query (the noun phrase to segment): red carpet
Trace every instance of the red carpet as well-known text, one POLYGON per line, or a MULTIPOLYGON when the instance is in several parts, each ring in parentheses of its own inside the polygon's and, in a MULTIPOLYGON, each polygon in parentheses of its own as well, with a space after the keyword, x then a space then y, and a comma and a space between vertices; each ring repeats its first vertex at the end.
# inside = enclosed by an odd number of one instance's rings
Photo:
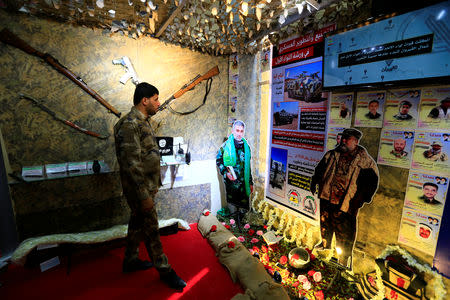
MULTIPOLYGON (((192 224, 190 231, 181 231, 176 234, 161 237, 165 252, 177 274, 187 282, 187 286, 181 294, 167 287, 160 281, 158 272, 153 268, 143 271, 127 274, 122 274, 121 270, 124 248, 107 249, 103 248, 95 249, 88 252, 73 253, 70 273, 66 275, 67 259, 62 259, 61 265, 41 273, 39 268, 25 268, 17 266, 10 266, 6 272, 0 275, 0 281, 3 285, 0 289, 0 299, 81 299, 85 300, 94 299, 148 299, 157 300, 162 299, 173 300, 208 299, 221 300, 230 299, 238 293, 243 291, 239 284, 234 284, 224 266, 219 263, 213 249, 197 230, 196 224, 192 224)), ((140 254, 142 259, 147 259, 147 253, 141 244, 140 254)))

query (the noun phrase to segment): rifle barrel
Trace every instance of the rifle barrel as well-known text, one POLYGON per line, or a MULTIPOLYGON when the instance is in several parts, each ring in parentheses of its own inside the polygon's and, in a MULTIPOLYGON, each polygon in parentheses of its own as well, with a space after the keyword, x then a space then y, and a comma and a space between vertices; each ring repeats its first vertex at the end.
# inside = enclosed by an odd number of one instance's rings
POLYGON ((43 53, 35 49, 7 29, 5 28, 0 31, 0 40, 5 43, 20 49, 28 54, 36 56, 42 59, 56 70, 74 82, 86 92, 99 102, 111 112, 120 118, 121 113, 110 104, 104 99, 96 92, 84 83, 81 78, 77 76, 61 64, 53 57, 47 53, 43 53))

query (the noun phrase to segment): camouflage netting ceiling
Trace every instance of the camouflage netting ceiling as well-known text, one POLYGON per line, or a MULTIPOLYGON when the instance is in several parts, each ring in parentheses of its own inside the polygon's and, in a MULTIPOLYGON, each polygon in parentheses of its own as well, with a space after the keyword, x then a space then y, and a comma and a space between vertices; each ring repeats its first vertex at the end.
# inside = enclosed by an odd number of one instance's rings
POLYGON ((150 37, 157 38, 164 42, 178 45, 198 51, 215 55, 227 55, 231 53, 256 53, 262 39, 268 38, 274 43, 291 35, 305 33, 310 30, 319 28, 331 23, 352 24, 367 18, 366 12, 370 10, 371 0, 220 0, 177 0, 12 0, 0 0, 0 7, 11 12, 19 12, 81 26, 103 29, 105 33, 125 35, 135 39, 150 37))

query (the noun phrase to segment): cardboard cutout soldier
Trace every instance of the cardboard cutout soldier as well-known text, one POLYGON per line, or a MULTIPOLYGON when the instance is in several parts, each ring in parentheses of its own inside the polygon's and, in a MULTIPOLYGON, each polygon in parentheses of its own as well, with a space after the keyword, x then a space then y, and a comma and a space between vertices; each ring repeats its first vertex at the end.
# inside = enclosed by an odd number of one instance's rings
POLYGON ((377 190, 379 177, 377 165, 372 157, 367 153, 366 149, 359 145, 359 141, 362 135, 360 131, 350 128, 343 131, 340 143, 336 148, 327 152, 316 167, 311 183, 311 192, 314 194, 317 190, 320 201, 320 209, 322 244, 326 248, 330 248, 332 238, 334 233, 336 237, 336 247, 342 248, 342 253, 339 258, 339 263, 351 268, 351 261, 352 251, 356 236, 356 219, 359 209, 366 203, 370 203, 374 194, 377 190))

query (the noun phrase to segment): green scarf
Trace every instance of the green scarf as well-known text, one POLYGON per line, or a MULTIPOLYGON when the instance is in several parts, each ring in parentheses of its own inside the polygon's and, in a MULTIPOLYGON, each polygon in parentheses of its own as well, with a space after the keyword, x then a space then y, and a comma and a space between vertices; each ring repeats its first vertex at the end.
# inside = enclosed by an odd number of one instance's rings
MULTIPOLYGON (((225 166, 235 166, 237 161, 236 152, 233 133, 231 134, 226 142, 224 147, 223 160, 225 166)), ((251 155, 249 146, 245 138, 241 138, 244 143, 245 162, 244 167, 244 173, 245 187, 247 196, 249 196, 251 191, 249 182, 250 176, 250 161, 251 155)))

